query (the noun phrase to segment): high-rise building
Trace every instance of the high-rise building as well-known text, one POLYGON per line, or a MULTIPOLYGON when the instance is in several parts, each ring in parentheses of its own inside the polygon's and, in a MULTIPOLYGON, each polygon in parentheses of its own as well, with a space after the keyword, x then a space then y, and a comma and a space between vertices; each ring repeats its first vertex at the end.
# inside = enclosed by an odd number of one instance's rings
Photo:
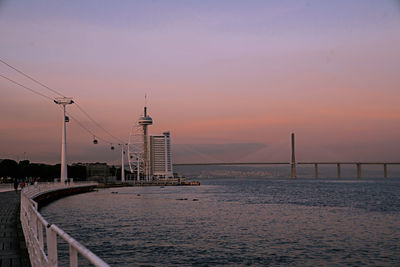
POLYGON ((129 139, 128 152, 129 165, 132 175, 136 181, 150 181, 154 180, 174 177, 172 165, 171 144, 170 133, 169 131, 156 135, 148 135, 148 126, 153 124, 152 118, 148 115, 146 106, 145 105, 143 115, 139 117, 137 124, 134 125, 129 139))
POLYGON ((160 135, 150 135, 150 151, 151 173, 152 176, 158 178, 168 178, 173 177, 173 175, 171 149, 170 132, 168 131, 160 135))

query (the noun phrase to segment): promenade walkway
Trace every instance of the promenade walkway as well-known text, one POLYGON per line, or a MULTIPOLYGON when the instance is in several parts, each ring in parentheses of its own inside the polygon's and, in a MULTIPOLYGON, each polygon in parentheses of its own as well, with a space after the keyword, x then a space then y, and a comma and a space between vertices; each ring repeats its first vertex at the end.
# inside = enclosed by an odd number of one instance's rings
POLYGON ((13 191, 4 192, 0 191, 0 267, 20 267, 30 266, 29 256, 26 249, 24 237, 21 226, 19 217, 20 211, 19 212, 20 198, 20 192, 16 193, 13 191))

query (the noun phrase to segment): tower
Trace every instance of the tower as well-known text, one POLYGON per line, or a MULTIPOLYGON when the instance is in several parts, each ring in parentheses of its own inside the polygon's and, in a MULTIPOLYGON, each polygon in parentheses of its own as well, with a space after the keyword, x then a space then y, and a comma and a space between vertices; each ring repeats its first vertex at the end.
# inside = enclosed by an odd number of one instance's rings
POLYGON ((65 182, 68 178, 67 169, 67 157, 66 136, 66 124, 69 120, 69 119, 66 115, 66 105, 75 103, 74 102, 71 98, 64 97, 60 97, 62 98, 57 98, 53 101, 57 104, 63 106, 63 114, 62 135, 62 139, 61 160, 61 169, 60 180, 61 182, 65 182))
POLYGON ((149 158, 148 134, 148 130, 147 129, 148 125, 152 125, 153 122, 151 117, 147 115, 147 108, 145 105, 144 110, 144 115, 138 119, 138 124, 143 127, 143 164, 144 176, 145 180, 149 180, 149 171, 150 167, 149 158))

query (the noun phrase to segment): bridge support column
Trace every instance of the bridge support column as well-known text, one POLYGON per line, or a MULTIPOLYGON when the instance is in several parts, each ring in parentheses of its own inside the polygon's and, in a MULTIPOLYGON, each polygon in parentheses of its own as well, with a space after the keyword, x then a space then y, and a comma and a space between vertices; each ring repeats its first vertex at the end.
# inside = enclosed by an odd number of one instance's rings
POLYGON ((337 163, 337 178, 341 178, 341 167, 339 163, 337 163))
POLYGON ((357 168, 357 178, 361 178, 361 163, 358 163, 356 164, 357 168))
POLYGON ((293 132, 291 135, 291 150, 292 154, 291 161, 291 178, 294 179, 296 178, 296 170, 295 153, 295 135, 293 132))
POLYGON ((295 163, 291 163, 291 178, 294 179, 296 178, 296 164, 295 163))
POLYGON ((387 164, 385 164, 387 163, 383 164, 384 170, 384 178, 387 178, 387 164))
POLYGON ((317 179, 318 177, 318 164, 315 163, 314 166, 314 178, 317 179))

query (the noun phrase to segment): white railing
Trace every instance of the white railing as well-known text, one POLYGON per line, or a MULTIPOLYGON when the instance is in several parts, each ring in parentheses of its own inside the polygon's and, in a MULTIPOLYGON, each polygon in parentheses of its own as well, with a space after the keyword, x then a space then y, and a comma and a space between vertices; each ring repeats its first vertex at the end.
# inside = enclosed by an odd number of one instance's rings
POLYGON ((84 181, 86 182, 75 182, 67 183, 69 184, 59 182, 57 183, 50 182, 36 183, 32 185, 27 184, 24 188, 23 191, 27 197, 31 198, 32 199, 38 196, 43 194, 61 189, 71 188, 75 188, 85 186, 94 186, 98 184, 97 182, 88 182, 84 181))
POLYGON ((8 183, 4 184, 0 184, 0 192, 14 191, 12 190, 14 190, 13 185, 13 183, 8 183))
POLYGON ((69 261, 71 267, 78 267, 78 253, 80 254, 95 266, 104 267, 109 265, 54 224, 49 224, 38 211, 38 203, 31 199, 45 193, 58 190, 62 188, 70 188, 94 185, 98 183, 89 183, 76 183, 68 185, 57 183, 51 183, 31 185, 23 189, 21 193, 21 212, 20 217, 25 239, 29 254, 32 267, 58 267, 57 235, 66 241, 69 246, 69 261))

